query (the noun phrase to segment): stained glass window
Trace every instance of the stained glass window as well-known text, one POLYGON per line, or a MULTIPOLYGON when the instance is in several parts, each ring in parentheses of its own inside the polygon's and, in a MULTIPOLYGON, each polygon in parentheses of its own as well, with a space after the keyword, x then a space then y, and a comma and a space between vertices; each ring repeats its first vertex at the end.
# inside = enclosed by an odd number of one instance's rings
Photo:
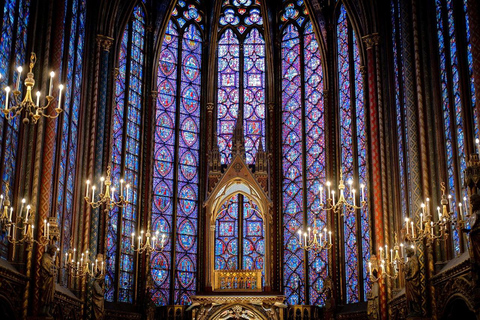
MULTIPOLYGON (((14 70, 19 66, 24 66, 26 60, 27 30, 30 17, 30 0, 5 0, 2 12, 4 18, 0 20, 1 31, 0 52, 0 73, 2 77, 0 80, 0 86, 3 90, 6 86, 16 82, 17 74, 14 70)), ((1 193, 5 193, 5 186, 7 182, 10 186, 10 192, 9 197, 13 200, 13 192, 15 179, 17 151, 18 147, 18 137, 20 121, 20 116, 10 121, 6 120, 2 112, 0 116, 0 143, 3 147, 0 153, 0 162, 5 165, 0 167, 1 185, 1 193)), ((5 238, 0 238, 0 257, 6 259, 7 255, 8 244, 5 238)), ((0 97, 0 105, 5 105, 5 94, 0 97)), ((23 83, 21 86, 20 90, 22 90, 23 83)), ((10 101, 14 100, 11 96, 10 101)))
POLYGON ((281 31, 282 37, 282 111, 283 126, 282 130, 283 176, 284 247, 284 287, 288 305, 303 304, 321 305, 325 303, 324 280, 327 276, 327 253, 324 251, 319 254, 306 254, 299 246, 297 235, 298 229, 314 225, 322 230, 326 227, 327 220, 325 212, 320 210, 318 190, 320 184, 325 184, 325 131, 322 63, 319 45, 305 5, 302 1, 286 1, 280 18, 283 23, 281 31))
POLYGON ((235 195, 223 204, 218 214, 215 226, 215 270, 263 270, 265 249, 264 236, 264 228, 263 219, 256 204, 247 197, 243 195, 235 195))
MULTIPOLYGON (((471 99, 472 104, 475 105, 471 55, 471 48, 469 32, 469 21, 465 11, 466 6, 464 1, 457 6, 457 0, 436 0, 437 35, 438 39, 442 110, 445 136, 447 175, 449 192, 452 196, 452 206, 455 207, 466 195, 462 190, 463 173, 466 168, 465 147, 465 127, 470 126, 478 133, 478 124, 473 121, 477 120, 473 115, 474 110, 470 106, 464 107, 470 103, 462 99, 462 92, 471 99), (468 65, 468 73, 464 74, 463 78, 469 79, 467 87, 460 83, 463 70, 460 66, 462 60, 468 65), (457 48, 458 37, 463 38, 467 44, 467 51, 464 56, 457 48), (465 25, 467 32, 460 32, 459 25, 465 25), (465 120, 474 119, 471 124, 465 120), (456 14, 458 9, 460 14, 456 14), (470 114, 473 116, 465 116, 470 114)), ((457 229, 453 229, 452 235, 454 254, 458 255, 462 252, 460 235, 457 229)))
MULTIPOLYGON (((339 107, 341 155, 341 162, 343 174, 345 181, 354 180, 367 185, 367 149, 363 78, 361 71, 361 62, 358 39, 350 23, 345 7, 341 5, 337 26, 337 44, 339 91, 339 107)), ((346 303, 355 303, 366 299, 368 276, 365 267, 369 259, 369 242, 370 238, 368 208, 364 208, 358 211, 347 210, 344 214, 344 233, 343 238, 345 260, 346 298, 346 303), (363 284, 359 279, 364 279, 363 284), (361 235, 359 240, 357 234, 361 235)))
POLYGON ((152 228, 168 235, 165 249, 160 253, 154 253, 151 257, 151 273, 154 284, 152 291, 154 302, 158 305, 176 304, 185 305, 190 303, 189 297, 196 292, 197 253, 198 249, 198 186, 199 150, 200 146, 199 137, 201 81, 203 14, 200 10, 200 3, 196 1, 178 1, 167 27, 161 48, 157 76, 157 91, 155 136, 153 182, 152 228))
POLYGON ((223 1, 220 22, 218 50, 217 134, 222 164, 230 163, 233 132, 239 111, 243 113, 246 159, 248 164, 253 164, 261 140, 265 146, 265 91, 266 85, 265 78, 265 45, 262 12, 260 1, 244 0, 240 1, 234 0, 223 1))
POLYGON ((74 187, 76 176, 76 162, 77 156, 79 115, 81 91, 84 45, 86 10, 86 0, 74 0, 66 3, 65 10, 65 22, 68 21, 69 26, 65 28, 66 33, 64 38, 63 49, 64 62, 61 69, 61 78, 66 79, 65 88, 66 88, 63 107, 63 111, 58 121, 57 134, 60 139, 59 146, 55 149, 59 152, 56 156, 56 164, 53 168, 58 168, 56 174, 55 180, 58 181, 56 195, 56 205, 53 209, 57 218, 59 226, 62 226, 61 235, 62 254, 60 258, 70 249, 73 213, 74 187), (67 20, 67 16, 72 18, 67 20))
POLYGON ((111 210, 107 236, 107 256, 106 297, 107 301, 115 301, 132 303, 134 294, 134 253, 131 248, 131 233, 135 232, 137 220, 138 193, 140 152, 140 141, 143 87, 145 38, 145 14, 142 5, 137 5, 133 11, 132 18, 126 27, 121 40, 119 62, 119 71, 115 84, 115 104, 113 122, 112 174, 114 178, 113 185, 120 185, 118 179, 123 178, 131 185, 130 205, 123 209, 116 208, 111 210))

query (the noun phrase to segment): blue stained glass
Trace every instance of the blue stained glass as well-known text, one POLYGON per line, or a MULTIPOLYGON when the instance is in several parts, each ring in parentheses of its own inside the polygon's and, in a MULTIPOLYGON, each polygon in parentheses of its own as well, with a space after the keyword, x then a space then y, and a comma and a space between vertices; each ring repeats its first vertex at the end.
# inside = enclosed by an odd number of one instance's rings
POLYGON ((474 127, 475 137, 479 137, 479 122, 478 124, 479 118, 478 120, 475 114, 476 101, 473 72, 472 44, 470 38, 470 20, 469 13, 467 9, 467 0, 463 0, 463 4, 465 16, 466 35, 467 51, 467 60, 469 72, 471 97, 472 105, 472 110, 474 117, 473 116, 474 122, 474 127))
POLYGON ((132 303, 134 290, 133 262, 134 256, 131 247, 131 235, 136 229, 137 214, 136 209, 138 201, 139 163, 139 147, 140 135, 142 95, 143 88, 142 79, 144 59, 144 49, 145 27, 144 13, 140 5, 133 10, 133 19, 126 28, 123 35, 120 49, 119 66, 119 74, 116 80, 115 93, 115 100, 116 106, 114 110, 112 158, 112 167, 113 185, 119 185, 120 176, 131 185, 131 204, 125 208, 120 210, 116 208, 110 212, 110 223, 107 234, 107 256, 109 260, 107 264, 106 285, 106 301, 113 301, 115 291, 118 291, 118 301, 132 303), (117 242, 120 247, 120 256, 116 258, 117 242), (131 45, 131 56, 127 56, 128 45, 131 45), (115 274, 118 274, 118 288, 115 283, 115 274), (126 69, 128 63, 130 72, 127 78, 126 69), (117 231, 120 227, 120 239, 117 239, 117 231), (119 258, 119 270, 115 269, 119 258), (128 101, 124 100, 128 91, 128 101), (122 169, 122 158, 125 166, 122 169), (125 141, 125 149, 122 145, 125 141), (126 87, 128 81, 128 89, 126 87))
MULTIPOLYGON (((16 75, 8 68, 12 60, 15 66, 24 65, 26 59, 27 29, 30 18, 30 0, 5 0, 3 8, 3 21, 1 25, 0 58, 0 73, 2 77, 0 84, 2 88, 16 81, 16 75)), ((5 193, 5 184, 9 182, 10 190, 14 189, 15 184, 16 163, 18 144, 18 137, 20 121, 20 116, 8 122, 2 113, 0 117, 0 144, 4 144, 4 155, 2 161, 4 165, 1 171, 1 192, 5 193)), ((0 258, 6 259, 8 246, 6 238, 0 239, 0 258)), ((5 105, 5 95, 0 96, 0 104, 5 105)), ((11 200, 14 194, 9 194, 11 200)), ((9 101, 13 101, 12 96, 9 101)))
POLYGON ((196 285, 197 255, 198 199, 199 129, 200 115, 202 39, 200 29, 196 24, 187 25, 179 22, 180 28, 177 29, 174 17, 182 13, 185 18, 198 22, 202 21, 201 15, 194 4, 185 5, 179 2, 169 23, 162 44, 157 75, 158 94, 156 110, 156 119, 153 188, 152 229, 167 235, 167 241, 163 253, 153 253, 151 260, 151 271, 155 286, 152 290, 153 301, 158 305, 177 304, 190 304, 189 297, 195 293, 196 285), (174 284, 174 300, 170 302, 170 287, 174 284), (177 237, 172 240, 173 228, 177 229, 177 237), (178 194, 178 203, 173 203, 174 193, 178 194), (175 172, 178 172, 177 187, 174 182, 175 172), (174 156, 178 153, 178 163, 174 165, 174 156), (175 261, 171 261, 171 253, 175 250, 175 261), (169 278, 172 268, 174 271, 174 279, 169 278), (175 151, 175 144, 178 139, 178 149, 175 151), (181 56, 177 56, 180 47, 181 56), (176 87, 179 79, 180 86, 176 87))

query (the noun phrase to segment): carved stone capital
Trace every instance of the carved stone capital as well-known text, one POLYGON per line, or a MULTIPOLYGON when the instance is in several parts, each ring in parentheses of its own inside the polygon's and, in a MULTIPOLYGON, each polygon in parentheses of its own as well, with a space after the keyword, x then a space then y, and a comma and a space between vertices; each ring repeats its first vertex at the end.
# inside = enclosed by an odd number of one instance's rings
POLYGON ((379 33, 373 33, 362 37, 362 39, 367 47, 367 49, 371 48, 379 44, 379 40, 380 38, 378 34, 379 33))
POLYGON ((119 74, 119 68, 114 68, 113 72, 113 76, 115 80, 118 78, 119 74))
POLYGON ((151 95, 150 93, 152 99, 155 99, 153 100, 157 99, 158 95, 158 91, 153 91, 155 90, 151 91, 151 95))
POLYGON ((97 45, 105 51, 109 52, 111 47, 113 44, 113 38, 103 35, 98 34, 96 38, 96 41, 97 45))
POLYGON ((275 109, 275 103, 271 102, 272 103, 268 103, 268 109, 270 113, 274 113, 273 112, 275 109))
POLYGON ((213 102, 209 102, 206 104, 207 110, 210 114, 211 113, 213 112, 215 104, 213 102))
POLYGON ((366 70, 365 66, 361 65, 363 66, 360 66, 360 71, 363 77, 364 76, 366 75, 366 70))

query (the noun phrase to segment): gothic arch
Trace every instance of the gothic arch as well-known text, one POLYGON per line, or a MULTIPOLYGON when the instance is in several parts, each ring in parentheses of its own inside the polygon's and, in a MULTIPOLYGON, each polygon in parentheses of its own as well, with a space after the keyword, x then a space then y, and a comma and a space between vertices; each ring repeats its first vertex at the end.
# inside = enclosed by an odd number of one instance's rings
POLYGON ((266 315, 254 308, 250 305, 244 304, 240 304, 232 303, 234 304, 229 304, 223 307, 219 310, 212 314, 208 319, 211 320, 218 320, 239 319, 243 319, 247 320, 250 319, 265 320, 270 319, 266 315))

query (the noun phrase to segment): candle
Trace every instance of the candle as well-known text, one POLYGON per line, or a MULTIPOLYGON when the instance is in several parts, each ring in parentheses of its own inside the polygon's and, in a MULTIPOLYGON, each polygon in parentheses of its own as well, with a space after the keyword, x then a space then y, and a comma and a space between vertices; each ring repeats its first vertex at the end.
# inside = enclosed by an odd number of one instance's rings
POLYGON ((89 192, 89 190, 90 180, 87 180, 86 183, 87 187, 86 188, 86 196, 84 197, 88 198, 89 192))
POLYGON ((307 246, 307 233, 305 232, 304 234, 304 238, 305 246, 307 246))
POLYGON ((133 232, 131 235, 132 239, 131 242, 131 246, 134 247, 134 238, 135 234, 133 232))
POLYGON ((333 204, 334 207, 335 205, 335 191, 331 191, 332 198, 333 204))
POLYGON ((15 236, 16 230, 15 223, 13 223, 12 226, 12 238, 14 242, 15 240, 15 236))
POLYGON ((51 224, 47 223, 47 234, 46 232, 47 236, 47 241, 49 238, 49 231, 50 225, 51 224))
POLYGON ((36 98, 37 96, 36 101, 36 106, 39 107, 39 100, 41 95, 40 91, 37 91, 36 94, 36 98))
POLYGON ((152 248, 155 249, 155 247, 156 237, 153 237, 152 240, 152 248))
POLYGON ((404 245, 402 242, 400 245, 401 249, 400 252, 401 254, 400 253, 402 259, 403 257, 404 245))
POLYGON ((440 207, 437 207, 438 217, 439 215, 439 221, 441 221, 442 213, 441 215, 440 207))
POLYGON ((19 66, 17 69, 18 74, 17 78, 17 82, 16 87, 18 91, 20 90, 20 86, 21 74, 23 70, 22 66, 19 66))
POLYGON ((18 216, 22 217, 21 216, 23 212, 23 209, 26 202, 26 199, 22 199, 21 204, 22 202, 20 211, 18 215, 18 216))
POLYGON ((433 222, 431 222, 431 235, 433 236, 434 235, 434 231, 433 222))
POLYGON ((332 195, 331 194, 330 187, 331 184, 328 180, 327 183, 326 182, 328 189, 328 196, 332 195))
POLYGON ((468 217, 468 210, 467 201, 467 197, 464 197, 463 199, 464 201, 464 205, 466 214, 468 217))
POLYGON ((369 263, 369 272, 371 276, 372 274, 372 265, 370 261, 369 263))
POLYGON ((95 271, 99 270, 97 268, 98 263, 98 259, 96 259, 95 262, 95 271))
POLYGON ((423 230, 423 213, 421 213, 420 216, 420 230, 423 230))
POLYGON ((323 188, 320 184, 319 191, 320 199, 320 203, 322 206, 323 202, 323 188))
POLYGON ((411 225, 412 233, 412 237, 415 238, 414 223, 412 220, 411 225))
POLYGON ((11 91, 10 87, 7 86, 5 89, 6 93, 5 108, 6 109, 8 109, 9 97, 10 89, 11 91))
POLYGON ((327 230, 328 229, 324 228, 324 236, 326 242, 327 240, 327 230))
POLYGON ((111 188, 112 193, 111 196, 111 200, 114 201, 115 197, 115 188, 111 188))
POLYGON ((452 196, 450 195, 448 195, 449 208, 450 212, 451 212, 453 208, 452 207, 452 202, 451 204, 452 196))
POLYGON ((329 231, 329 244, 332 244, 332 233, 333 232, 329 231))
POLYGON ((352 189, 352 193, 353 205, 355 208, 356 204, 356 190, 354 189, 352 189))
POLYGON ((390 262, 393 263, 393 249, 390 249, 390 254, 391 254, 390 258, 390 262))
POLYGON ((48 95, 51 96, 52 96, 53 80, 53 79, 55 75, 55 74, 52 70, 50 73, 50 78, 49 91, 48 95))
POLYGON ((32 207, 29 205, 27 205, 27 209, 25 219, 25 223, 27 223, 30 209, 32 207))
POLYGON ((405 217, 406 225, 406 232, 407 236, 409 233, 408 229, 409 231, 408 225, 409 227, 408 222, 408 220, 410 219, 406 218, 405 217))
POLYGON ((103 177, 101 177, 100 180, 101 181, 100 194, 104 193, 103 192, 103 186, 105 178, 103 177))
POLYGON ((59 86, 59 97, 58 104, 58 108, 61 108, 62 90, 63 92, 64 87, 61 83, 59 86))
POLYGON ((308 238, 310 241, 311 233, 311 229, 309 226, 307 230, 308 230, 308 238))
POLYGON ((96 186, 92 186, 92 200, 93 202, 95 198, 95 194, 96 186))
POLYGON ((46 236, 47 232, 47 228, 46 230, 47 226, 47 221, 48 220, 44 219, 44 223, 43 228, 44 226, 43 231, 43 235, 46 236))
POLYGON ((362 202, 366 201, 365 200, 365 185, 363 184, 361 184, 361 188, 362 202))
POLYGON ((10 208, 9 221, 10 223, 12 220, 13 208, 13 207, 10 208))
POLYGON ((301 230, 299 230, 298 232, 299 242, 301 246, 301 230))
POLYGON ((120 186, 120 197, 123 196, 123 185, 124 181, 122 178, 120 181, 121 188, 120 186))
POLYGON ((12 225, 8 226, 7 233, 7 237, 10 237, 11 226, 12 225))
POLYGON ((380 260, 382 260, 383 254, 383 248, 381 247, 379 247, 379 252, 380 250, 379 255, 380 260))
POLYGON ((104 270, 104 261, 102 261, 101 273, 103 274, 104 270))
POLYGON ((33 241, 34 238, 34 226, 32 223, 31 228, 31 237, 33 241))
POLYGON ((141 236, 138 236, 138 249, 142 248, 141 247, 142 241, 141 236))
POLYGON ((458 203, 459 213, 459 219, 463 219, 462 216, 462 203, 458 203))

